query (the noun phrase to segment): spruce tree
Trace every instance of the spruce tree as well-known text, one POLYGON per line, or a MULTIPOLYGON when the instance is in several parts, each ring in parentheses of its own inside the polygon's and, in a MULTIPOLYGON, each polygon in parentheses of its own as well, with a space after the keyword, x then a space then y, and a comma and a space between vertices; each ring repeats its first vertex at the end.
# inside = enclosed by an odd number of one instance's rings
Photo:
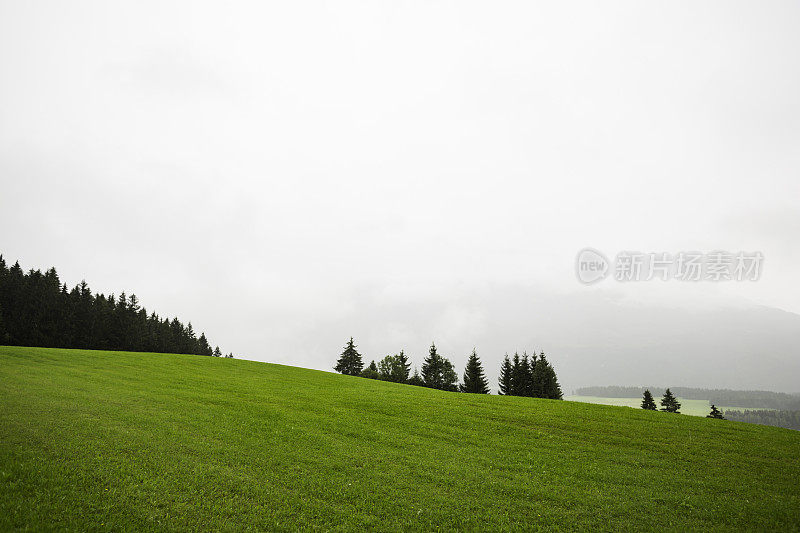
POLYGON ((535 378, 537 365, 539 364, 538 360, 538 356, 534 353, 530 359, 528 372, 529 374, 529 384, 528 395, 532 397, 543 397, 540 389, 540 385, 535 378))
POLYGON ((646 389, 643 394, 643 399, 641 404, 641 408, 647 410, 653 410, 653 411, 657 410, 657 407, 653 397, 649 389, 646 389))
POLYGON ((407 356, 405 355, 403 350, 401 350, 398 355, 398 360, 401 365, 403 369, 402 374, 403 379, 398 382, 405 383, 409 380, 411 366, 410 362, 407 356))
POLYGON ((558 382, 556 373, 554 369, 547 360, 543 350, 539 355, 538 361, 535 365, 533 378, 534 386, 538 392, 536 397, 552 399, 563 399, 562 391, 558 382))
POLYGON ((678 413, 681 406, 677 399, 671 392, 669 388, 665 392, 665 393, 660 402, 662 406, 661 411, 673 413, 678 413))
POLYGON ((511 380, 513 369, 508 354, 506 354, 500 368, 499 381, 499 395, 510 395, 512 390, 511 380))
POLYGON ((343 374, 357 376, 362 374, 363 364, 361 357, 357 350, 352 337, 351 337, 344 349, 334 368, 336 371, 343 374))
POLYGON ((434 343, 432 344, 428 356, 425 360, 422 367, 422 378, 426 387, 450 391, 457 391, 456 385, 458 378, 456 373, 450 361, 438 354, 434 343))
POLYGON ((466 393, 488 394, 489 390, 488 383, 485 377, 483 368, 474 348, 468 360, 463 377, 463 384, 460 385, 460 391, 466 393))
POLYGON ((410 385, 419 386, 425 386, 424 380, 422 378, 417 368, 415 368, 413 375, 409 378, 407 383, 410 385))
POLYGON ((532 396, 533 382, 529 358, 526 352, 524 352, 520 362, 520 395, 529 397, 532 396))
POLYGON ((724 419, 724 417, 721 411, 713 404, 712 403, 710 413, 705 417, 707 418, 720 419, 724 419))
POLYGON ((522 369, 522 362, 518 353, 515 353, 512 361, 511 384, 511 389, 509 395, 518 396, 522 396, 524 392, 525 374, 527 373, 527 369, 522 369))
POLYGON ((202 332, 200 337, 198 340, 198 346, 197 355, 212 356, 213 352, 208 342, 204 332, 202 332))
POLYGON ((213 356, 216 357, 221 357, 222 355, 222 354, 218 346, 216 346, 213 352, 213 356))

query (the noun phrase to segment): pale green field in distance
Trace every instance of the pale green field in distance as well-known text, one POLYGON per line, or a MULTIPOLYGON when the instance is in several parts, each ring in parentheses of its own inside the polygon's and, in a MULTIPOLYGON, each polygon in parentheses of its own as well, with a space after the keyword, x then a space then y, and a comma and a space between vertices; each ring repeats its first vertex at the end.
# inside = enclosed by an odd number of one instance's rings
MULTIPOLYGON (((564 399, 568 401, 617 406, 624 406, 636 408, 641 408, 642 398, 626 398, 583 396, 565 396, 564 399)), ((681 414, 704 417, 709 414, 712 405, 706 400, 702 400, 686 399, 678 397, 678 401, 682 404, 680 411, 681 414)), ((721 406, 716 407, 722 411, 729 410, 736 410, 745 411, 749 408, 721 406)), ((660 399, 663 391, 652 392, 658 408, 660 408, 660 399)))
POLYGON ((166 531, 299 530, 482 531, 559 530, 604 531, 797 530, 800 520, 800 433, 780 428, 594 404, 490 395, 461 394, 245 360, 181 355, 36 348, 0 347, 0 531, 166 531))

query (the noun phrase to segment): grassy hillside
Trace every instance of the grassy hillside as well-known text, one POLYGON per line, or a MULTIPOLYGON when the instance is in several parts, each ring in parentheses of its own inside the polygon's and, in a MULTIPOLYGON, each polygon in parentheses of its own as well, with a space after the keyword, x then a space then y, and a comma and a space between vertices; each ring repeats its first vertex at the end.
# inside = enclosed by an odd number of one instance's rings
POLYGON ((85 530, 138 529, 293 529, 340 525, 343 529, 502 529, 573 528, 646 530, 716 528, 796 529, 800 523, 800 431, 584 403, 448 393, 278 365, 194 356, 0 347, 0 530, 63 528, 85 530))

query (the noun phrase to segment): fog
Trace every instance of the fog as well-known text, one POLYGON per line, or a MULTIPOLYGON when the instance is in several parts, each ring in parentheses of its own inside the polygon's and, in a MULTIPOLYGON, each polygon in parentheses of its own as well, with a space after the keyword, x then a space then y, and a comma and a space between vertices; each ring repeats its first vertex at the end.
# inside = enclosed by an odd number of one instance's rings
POLYGON ((469 351, 475 346, 493 380, 504 352, 545 350, 565 386, 644 383, 795 391, 800 371, 800 285, 796 280, 800 227, 800 5, 795 2, 676 2, 665 5, 630 2, 595 3, 371 2, 273 4, 181 2, 3 2, 0 8, 0 254, 27 269, 54 266, 70 286, 85 278, 95 292, 135 292, 147 309, 186 321, 236 357, 330 370, 348 337, 354 336, 367 361, 405 349, 419 366, 431 341, 462 370, 469 351), (613 256, 619 252, 758 251, 765 256, 758 281, 698 282, 662 281, 579 283, 574 258, 586 246, 613 256))

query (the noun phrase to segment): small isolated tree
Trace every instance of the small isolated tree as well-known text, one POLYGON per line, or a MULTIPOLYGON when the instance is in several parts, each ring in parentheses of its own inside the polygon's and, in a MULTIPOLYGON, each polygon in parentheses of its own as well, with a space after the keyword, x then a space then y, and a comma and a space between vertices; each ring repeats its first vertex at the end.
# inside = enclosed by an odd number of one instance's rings
POLYGON ((227 358, 234 358, 233 354, 232 353, 231 351, 227 356, 224 357, 227 358))
POLYGON ((213 356, 216 357, 221 357, 222 355, 222 354, 218 346, 216 346, 213 352, 213 356))
POLYGON ((513 369, 508 354, 506 354, 500 368, 499 381, 499 395, 510 395, 512 390, 512 385, 511 381, 513 369))
POLYGON ((418 369, 415 368, 413 375, 408 379, 408 383, 409 385, 420 386, 425 386, 425 383, 420 374, 418 370, 418 369))
POLYGON ((643 394, 643 399, 641 404, 641 408, 647 410, 657 410, 657 406, 652 395, 650 391, 646 389, 643 394))
POLYGON ((678 413, 681 406, 677 399, 671 392, 669 388, 665 392, 665 393, 660 402, 662 406, 661 411, 673 413, 678 413))
POLYGON ((372 360, 370 364, 367 368, 362 371, 361 376, 366 378, 373 379, 382 379, 374 360, 372 360))
POLYGON ((488 382, 485 377, 484 370, 474 348, 472 353, 469 357, 463 376, 463 384, 460 385, 460 391, 466 393, 489 394, 488 382))
POLYGON ((429 352, 429 356, 426 358, 422 367, 422 378, 426 387, 450 391, 457 391, 456 385, 458 378, 451 362, 445 358, 439 355, 434 344, 432 344, 429 352))
POLYGON ((352 337, 351 337, 344 349, 334 368, 337 372, 344 374, 357 376, 361 374, 363 367, 363 363, 361 356, 357 350, 352 337))
POLYGON ((724 417, 721 411, 713 404, 712 403, 710 413, 705 417, 707 418, 720 419, 724 419, 724 417))

